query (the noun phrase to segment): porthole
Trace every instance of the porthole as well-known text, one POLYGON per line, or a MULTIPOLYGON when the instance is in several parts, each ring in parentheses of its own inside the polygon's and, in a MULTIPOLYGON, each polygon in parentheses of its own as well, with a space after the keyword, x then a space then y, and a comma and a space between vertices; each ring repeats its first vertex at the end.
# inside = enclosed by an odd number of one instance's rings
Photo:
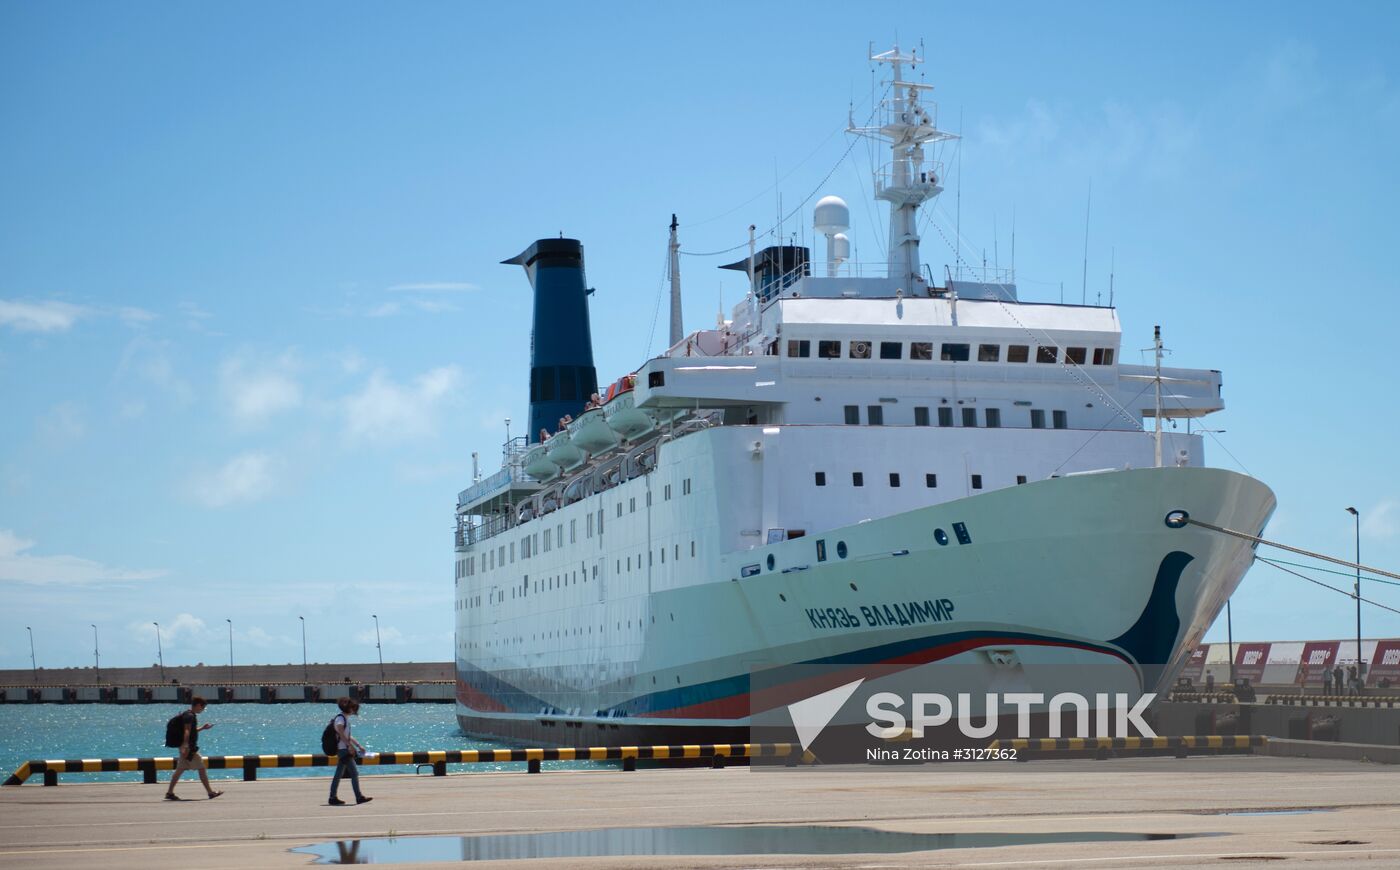
POLYGON ((780 600, 784 602, 787 600, 784 594, 780 593, 779 596, 780 600))
POLYGON ((1170 528, 1176 529, 1184 527, 1189 521, 1189 514, 1183 510, 1173 510, 1166 515, 1165 520, 1165 524, 1170 528))
POLYGON ((848 549, 846 543, 843 541, 838 541, 837 546, 837 553, 838 557, 843 559, 847 557, 848 553, 848 549))
POLYGON ((857 585, 853 582, 852 581, 849 585, 853 592, 854 591, 858 591, 858 589, 857 585))
POLYGON ((766 563, 768 570, 772 571, 775 567, 775 557, 773 554, 769 554, 766 559, 766 563))
POLYGON ((942 528, 937 528, 934 532, 935 539, 940 546, 945 546, 950 542, 947 534, 942 528))

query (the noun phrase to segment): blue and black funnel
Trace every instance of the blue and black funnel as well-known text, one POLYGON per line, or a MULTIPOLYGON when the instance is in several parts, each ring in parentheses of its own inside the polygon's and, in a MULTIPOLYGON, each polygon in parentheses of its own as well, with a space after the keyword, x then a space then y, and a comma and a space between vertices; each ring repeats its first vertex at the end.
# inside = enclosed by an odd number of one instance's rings
POLYGON ((523 266, 534 290, 533 322, 531 344, 530 411, 529 442, 538 442, 541 429, 555 432, 559 419, 567 415, 578 415, 597 388, 596 370, 593 358, 587 296, 593 292, 586 287, 582 245, 577 239, 539 239, 517 256, 501 262, 523 266))

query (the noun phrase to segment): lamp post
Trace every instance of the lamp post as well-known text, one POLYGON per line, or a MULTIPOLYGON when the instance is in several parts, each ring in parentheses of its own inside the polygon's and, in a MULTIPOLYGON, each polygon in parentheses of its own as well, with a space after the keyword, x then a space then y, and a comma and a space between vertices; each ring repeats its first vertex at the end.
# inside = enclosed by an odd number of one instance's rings
POLYGON ((378 652, 379 664, 381 676, 381 681, 385 679, 382 655, 382 646, 380 642, 380 635, 377 615, 371 615, 375 622, 376 638, 376 647, 378 652))
POLYGON ((230 617, 225 619, 228 624, 229 642, 230 680, 228 682, 232 683, 234 679, 233 674, 234 661, 233 654, 233 642, 232 625, 230 617))
POLYGON ((38 684, 37 663, 35 656, 35 651, 32 627, 26 626, 26 628, 29 633, 29 638, 31 649, 31 662, 35 683, 38 684))
POLYGON ((95 624, 90 624, 94 633, 94 649, 96 682, 100 683, 100 660, 98 640, 98 632, 95 624))
POLYGON ((299 615, 298 618, 300 620, 303 645, 303 653, 304 681, 309 683, 309 671, 307 663, 306 630, 304 616, 299 615))
POLYGON ((1355 522, 1355 551, 1356 573, 1354 596, 1356 600, 1356 616, 1357 668, 1358 692, 1360 686, 1364 681, 1361 641, 1361 606, 1360 585, 1361 579, 1359 545, 1359 511, 1353 507, 1346 507, 1347 512, 1353 515, 1355 522))
POLYGON ((165 683, 165 674, 163 664, 163 652, 160 635, 160 630, 158 622, 152 622, 155 627, 158 645, 158 659, 161 677, 161 682, 165 683))

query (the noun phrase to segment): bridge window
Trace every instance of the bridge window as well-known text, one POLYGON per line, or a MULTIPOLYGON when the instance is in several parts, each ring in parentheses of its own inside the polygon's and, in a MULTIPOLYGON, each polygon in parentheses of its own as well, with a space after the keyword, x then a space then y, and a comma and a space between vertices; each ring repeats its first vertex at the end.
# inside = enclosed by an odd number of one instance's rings
POLYGON ((938 423, 939 427, 953 427, 953 416, 951 407, 938 407, 938 423))
POLYGON ((820 358, 829 359, 840 358, 840 341, 830 341, 824 340, 818 342, 818 354, 820 358))
POLYGON ((916 426, 922 426, 926 427, 930 425, 930 416, 928 407, 916 406, 914 410, 914 418, 916 426))
POLYGON ((854 359, 871 359, 871 345, 870 341, 854 340, 849 343, 848 357, 854 359))
POLYGON ((910 360, 933 360, 932 342, 912 342, 910 346, 910 360))
POLYGON ((880 359, 885 360, 898 360, 902 359, 902 350, 903 346, 901 342, 880 342, 880 359))
POLYGON ((1027 475, 1016 475, 1016 481, 1017 485, 1022 485, 1027 483, 1027 475))
POLYGON ((1054 364, 1057 360, 1058 348, 1054 346, 1037 346, 1036 363, 1047 363, 1054 364))
POLYGON ((1000 409, 996 408, 987 408, 985 411, 985 420, 987 428, 1000 428, 1001 424, 1001 420, 1000 409))
POLYGON ((1112 365, 1114 358, 1114 348, 1095 348, 1093 356, 1093 364, 1098 365, 1112 365))
POLYGON ((973 428, 977 427, 977 414, 975 408, 965 407, 961 409, 962 425, 965 427, 973 428))
POLYGON ((970 356, 970 345, 957 343, 943 343, 941 351, 941 359, 944 361, 968 361, 970 356))
POLYGON ((1086 360, 1086 349, 1083 347, 1068 347, 1065 351, 1065 358, 1066 362, 1081 366, 1085 364, 1086 360))
POLYGON ((788 345, 788 356, 798 358, 806 358, 810 356, 810 340, 789 340, 788 345))
POLYGON ((1053 427, 1056 429, 1068 429, 1067 418, 1067 412, 1062 410, 1055 410, 1053 413, 1053 427))
POLYGON ((1045 419, 1045 413, 1043 409, 1032 409, 1030 413, 1031 429, 1042 429, 1046 428, 1045 419))
POLYGON ((848 405, 844 407, 844 420, 847 425, 859 425, 859 407, 855 405, 848 405))
POLYGON ((648 373, 648 387, 653 388, 664 387, 665 383, 665 371, 654 371, 648 373))
POLYGON ((1029 347, 1026 345, 1008 345, 1007 350, 1006 361, 1009 363, 1024 363, 1028 362, 1029 354, 1029 347))
POLYGON ((1000 358, 1000 345, 994 344, 980 344, 978 352, 978 362, 998 362, 1000 358))
POLYGON ((883 407, 878 405, 867 406, 867 417, 869 425, 883 425, 883 407))

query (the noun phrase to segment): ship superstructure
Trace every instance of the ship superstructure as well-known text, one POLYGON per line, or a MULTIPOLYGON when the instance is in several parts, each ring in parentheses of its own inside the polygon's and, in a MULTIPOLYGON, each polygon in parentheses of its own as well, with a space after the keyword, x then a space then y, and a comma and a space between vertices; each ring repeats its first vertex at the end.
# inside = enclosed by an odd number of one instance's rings
MULTIPOLYGON (((1190 422, 1223 408, 1219 371, 1124 364, 1115 308, 1020 301, 1012 275, 979 272, 969 281, 947 268, 939 281, 919 258, 917 209, 941 190, 942 167, 925 156, 924 145, 944 139, 922 86, 902 77, 921 58, 895 50, 870 58, 889 67, 893 78, 874 125, 851 130, 886 142, 892 161, 875 172, 875 194, 891 206, 888 260, 877 274, 849 262, 846 204, 828 196, 815 209, 815 230, 825 237, 826 262, 817 270, 804 246, 769 246, 727 266, 749 275, 748 295, 717 328, 673 335, 667 351, 605 387, 592 390, 592 354, 539 366, 532 372, 530 433, 506 442, 501 470, 458 494, 455 592, 459 722, 468 733, 518 740, 587 744, 615 740, 669 742, 741 733, 749 714, 749 676, 753 669, 804 662, 962 662, 1007 669, 1032 660, 1125 662, 1150 690, 1178 669, 1248 568, 1253 553, 1244 542, 1162 522, 1175 509, 1226 527, 1260 531, 1275 505, 1271 491, 1250 477, 1205 467, 1202 440, 1190 422), (1185 421, 1185 430, 1162 432, 1162 419, 1185 421)), ((586 307, 581 244, 559 238, 539 241, 510 262, 525 266, 536 289, 535 338, 553 328, 541 309, 543 275, 586 307)))

